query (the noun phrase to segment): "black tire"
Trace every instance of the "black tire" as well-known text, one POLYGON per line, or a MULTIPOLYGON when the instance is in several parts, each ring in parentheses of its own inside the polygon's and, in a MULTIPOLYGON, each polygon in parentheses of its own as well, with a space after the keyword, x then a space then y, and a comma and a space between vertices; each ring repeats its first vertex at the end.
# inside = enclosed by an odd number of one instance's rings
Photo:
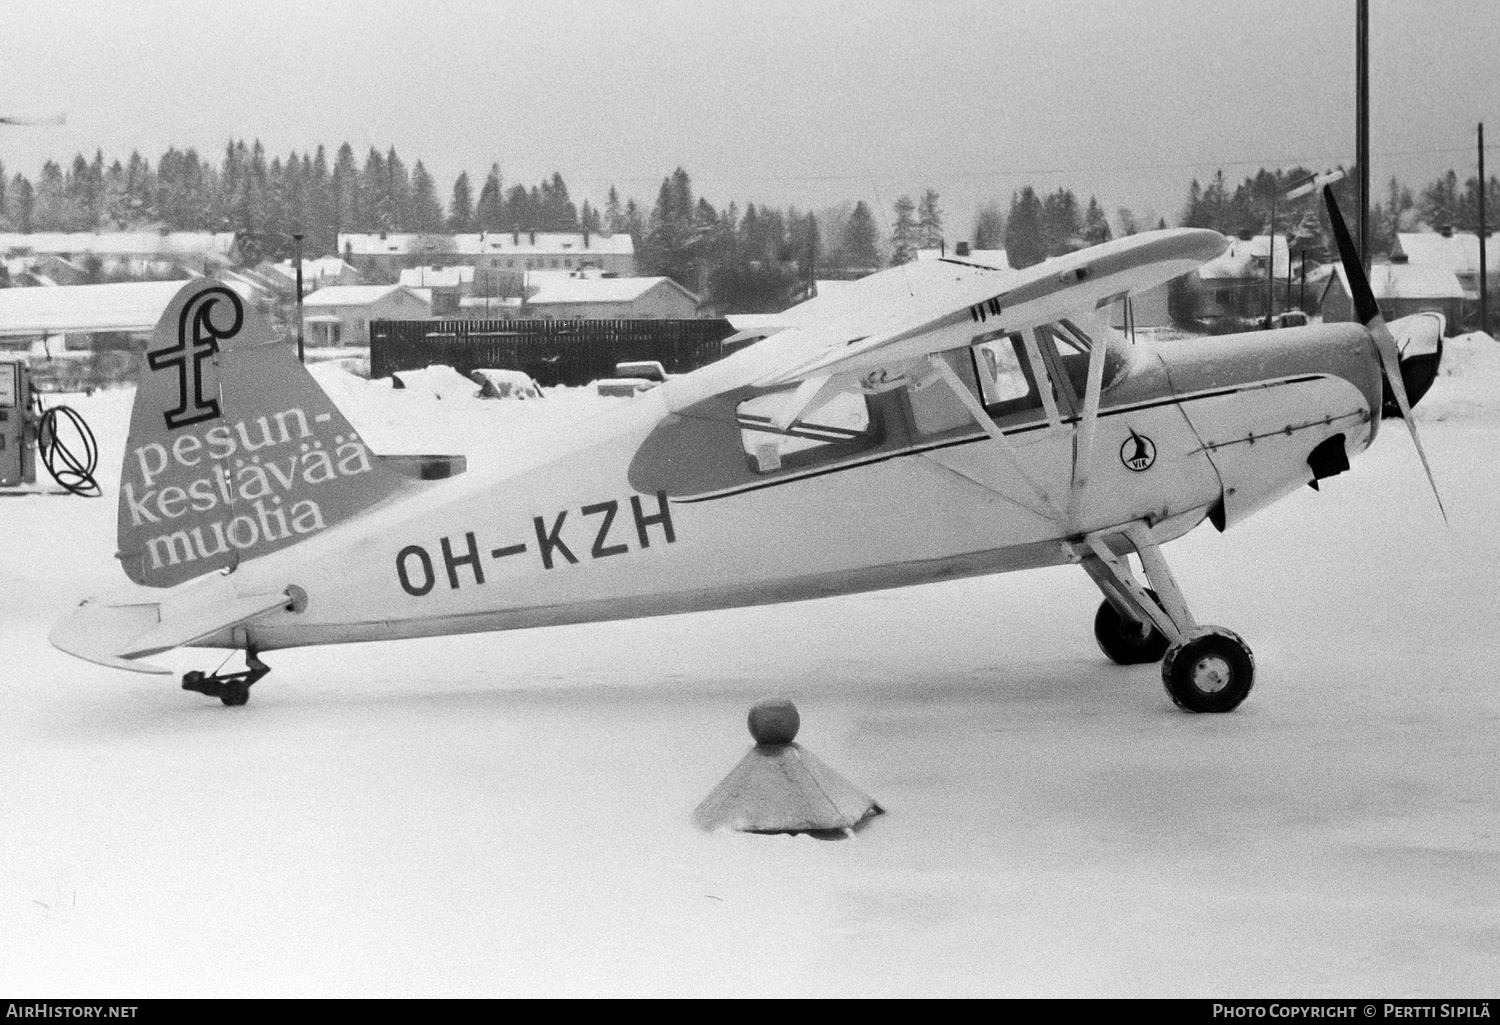
POLYGON ((1219 713, 1231 711, 1240 705, 1248 695, 1254 683, 1254 660, 1250 649, 1238 635, 1222 627, 1206 627, 1182 639, 1168 649, 1162 663, 1162 676, 1167 692, 1177 706, 1187 711, 1198 713, 1219 713))
MULTIPOLYGON (((1153 624, 1143 637, 1136 624, 1122 617, 1110 602, 1105 599, 1096 613, 1094 628, 1096 640, 1102 652, 1115 663, 1122 665, 1151 664, 1162 659, 1170 643, 1168 638, 1153 624)), ((1156 593, 1148 589, 1147 593, 1156 601, 1156 593)))
POLYGON ((225 683, 220 696, 221 703, 226 706, 242 706, 248 703, 250 695, 250 688, 248 684, 240 682, 241 683, 225 683))

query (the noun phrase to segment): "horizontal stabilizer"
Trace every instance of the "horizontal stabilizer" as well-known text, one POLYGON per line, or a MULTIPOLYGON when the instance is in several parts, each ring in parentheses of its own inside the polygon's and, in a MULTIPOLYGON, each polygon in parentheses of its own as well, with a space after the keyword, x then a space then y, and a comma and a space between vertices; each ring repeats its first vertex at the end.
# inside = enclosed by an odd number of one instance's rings
POLYGON ((170 669, 134 660, 191 643, 241 624, 269 611, 289 605, 287 592, 239 595, 227 577, 217 577, 158 602, 85 602, 71 615, 55 624, 48 638, 60 650, 100 665, 146 673, 172 673, 170 669))

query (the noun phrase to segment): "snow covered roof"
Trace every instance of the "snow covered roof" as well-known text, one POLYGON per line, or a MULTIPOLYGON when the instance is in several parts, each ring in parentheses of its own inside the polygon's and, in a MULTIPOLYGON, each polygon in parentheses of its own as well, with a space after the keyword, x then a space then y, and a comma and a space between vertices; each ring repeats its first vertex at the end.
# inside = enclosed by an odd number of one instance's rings
POLYGON ((400 273, 400 283, 411 288, 456 288, 473 282, 475 271, 474 266, 453 266, 445 267, 429 266, 425 267, 403 269, 400 273))
MULTIPOLYGON (((169 302, 184 285, 184 281, 163 281, 67 286, 10 288, 0 289, 0 336, 93 331, 143 331, 153 329, 169 302)), ((244 294, 245 288, 232 283, 231 287, 244 294)))
MULTIPOLYGON (((1202 265, 1197 272, 1200 279, 1242 278, 1263 275, 1270 239, 1268 235, 1256 235, 1249 239, 1232 238, 1228 249, 1220 256, 1202 265)), ((1274 237, 1275 250, 1273 273, 1279 277, 1286 275, 1290 259, 1290 251, 1285 237, 1278 235, 1274 237)))
POLYGON ((680 292, 696 305, 699 298, 669 278, 659 276, 632 278, 566 278, 545 281, 529 301, 533 305, 572 303, 617 303, 633 301, 663 283, 680 292))
POLYGON ((234 232, 72 232, 0 233, 0 252, 27 250, 34 253, 87 254, 120 256, 199 257, 211 255, 227 258, 235 241, 234 232))
MULTIPOLYGON (((1437 232, 1399 232, 1393 255, 1405 255, 1410 264, 1444 268, 1456 274, 1477 275, 1479 268, 1479 246, 1477 233, 1471 232, 1453 232, 1449 237, 1437 232)), ((1492 273, 1500 272, 1500 237, 1490 236, 1486 241, 1486 253, 1487 269, 1492 273)))
MULTIPOLYGON (((324 257, 313 259, 305 259, 301 260, 304 282, 315 281, 328 277, 338 277, 344 274, 357 274, 356 270, 339 257, 324 257)), ((270 266, 269 269, 294 281, 297 272, 292 260, 284 260, 270 266)))
MULTIPOLYGON (((1465 293, 1454 272, 1445 268, 1406 263, 1374 263, 1370 270, 1370 285, 1376 299, 1431 299, 1464 298, 1465 293)), ((1350 291, 1348 280, 1342 265, 1335 265, 1334 272, 1347 295, 1350 291)))
POLYGON ((360 306, 374 303, 396 291, 403 291, 417 298, 422 298, 414 290, 399 284, 385 285, 332 286, 319 289, 304 298, 304 306, 360 306))
POLYGON ((440 235, 412 233, 339 233, 338 252, 358 256, 423 255, 458 254, 468 256, 497 254, 544 255, 582 255, 589 254, 634 255, 633 238, 625 231, 611 235, 576 232, 498 232, 440 235))

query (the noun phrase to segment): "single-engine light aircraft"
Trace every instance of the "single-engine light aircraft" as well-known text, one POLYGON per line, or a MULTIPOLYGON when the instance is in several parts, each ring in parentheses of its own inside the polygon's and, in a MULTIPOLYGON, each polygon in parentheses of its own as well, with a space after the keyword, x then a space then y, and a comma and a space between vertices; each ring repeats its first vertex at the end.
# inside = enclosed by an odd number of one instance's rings
POLYGON ((243 650, 245 670, 185 675, 181 686, 238 706, 268 669, 260 656, 281 648, 566 624, 787 601, 1054 565, 1078 565, 1104 593, 1093 624, 1101 650, 1117 664, 1161 662, 1166 691, 1183 710, 1220 713, 1237 707, 1253 686, 1253 654, 1233 631, 1196 622, 1161 549, 1206 520, 1222 531, 1293 490, 1342 472, 1376 437, 1385 378, 1421 452, 1402 374, 1401 351, 1429 352, 1443 331, 1440 317, 1420 314, 1385 326, 1332 197, 1325 189, 1360 321, 1146 345, 1116 335, 1106 315, 1111 304, 1188 272, 1227 248, 1216 231, 1172 228, 1121 238, 1020 271, 953 259, 905 264, 787 310, 725 359, 664 383, 487 472, 467 472, 462 458, 376 455, 257 312, 211 278, 184 284, 155 329, 135 397, 120 484, 117 557, 136 590, 121 598, 87 601, 52 630, 58 648, 107 667, 169 674, 144 658, 181 646, 243 650))

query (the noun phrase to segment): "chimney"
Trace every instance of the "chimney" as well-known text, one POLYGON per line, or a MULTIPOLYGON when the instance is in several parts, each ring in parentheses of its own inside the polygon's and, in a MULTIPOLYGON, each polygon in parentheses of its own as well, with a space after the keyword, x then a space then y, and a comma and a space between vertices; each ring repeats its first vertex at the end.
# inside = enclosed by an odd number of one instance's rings
POLYGON ((1445 238, 1452 238, 1453 234, 1453 224, 1443 224, 1439 226, 1439 234, 1445 238))
POLYGON ((959 241, 956 245, 955 255, 959 257, 968 257, 971 251, 970 244, 966 241, 959 241))
POLYGON ((536 244, 536 232, 534 229, 529 232, 530 244, 534 247, 536 244))
POLYGON ((1392 264, 1407 264, 1410 260, 1406 253, 1399 251, 1395 251, 1390 254, 1389 261, 1392 264))
POLYGON ((518 225, 513 228, 513 245, 519 245, 519 229, 518 225))
POLYGON ((583 245, 586 250, 589 246, 590 242, 590 228, 585 224, 583 232, 583 245))

